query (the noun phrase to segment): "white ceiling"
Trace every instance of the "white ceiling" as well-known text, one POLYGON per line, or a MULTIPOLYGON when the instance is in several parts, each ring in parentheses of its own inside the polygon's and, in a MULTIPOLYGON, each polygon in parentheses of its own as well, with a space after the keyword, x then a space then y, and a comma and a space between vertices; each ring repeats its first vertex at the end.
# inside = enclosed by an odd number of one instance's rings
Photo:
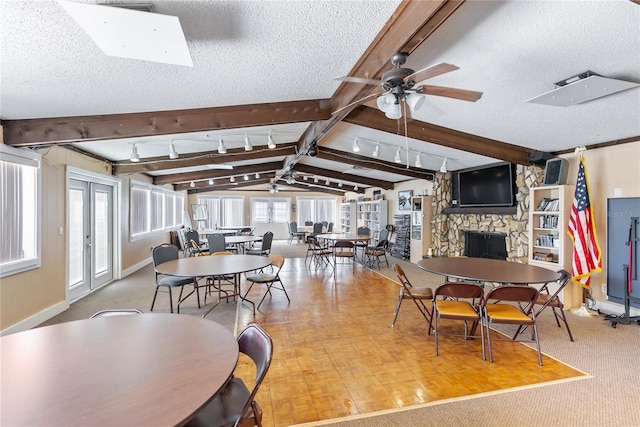
MULTIPOLYGON (((3 0, 0 4, 0 29, 2 37, 0 118, 4 120, 159 111, 330 98, 340 84, 332 78, 347 75, 401 2, 397 1, 154 1, 155 12, 179 17, 194 65, 189 67, 106 56, 55 0, 3 0)), ((570 107, 558 107, 524 102, 554 88, 554 83, 588 70, 612 78, 640 82, 640 6, 628 0, 598 1, 466 1, 444 24, 412 53, 405 65, 416 70, 441 62, 453 63, 461 69, 429 80, 430 84, 480 91, 484 96, 476 103, 431 96, 413 119, 536 150, 552 152, 640 136, 640 87, 570 107)), ((142 158, 168 154, 168 140, 173 139, 178 154, 214 150, 221 134, 228 148, 242 147, 245 130, 255 146, 266 145, 266 136, 270 130, 277 142, 296 142, 310 123, 294 124, 149 138, 77 143, 82 149, 114 161, 127 160, 134 141, 142 158)), ((396 135, 341 122, 320 142, 321 146, 350 152, 354 137, 358 136, 363 155, 370 156, 376 141, 382 142, 380 158, 392 162, 396 147, 409 150, 412 167, 419 151, 424 169, 438 170, 444 157, 451 159, 448 164, 450 171, 498 161, 490 158, 404 137, 401 125, 396 135)), ((306 156, 299 162, 341 172, 350 166, 306 156)), ((396 182, 407 178, 401 175, 361 170, 359 174, 396 182)), ((268 162, 284 158, 267 158, 260 161, 268 162)))

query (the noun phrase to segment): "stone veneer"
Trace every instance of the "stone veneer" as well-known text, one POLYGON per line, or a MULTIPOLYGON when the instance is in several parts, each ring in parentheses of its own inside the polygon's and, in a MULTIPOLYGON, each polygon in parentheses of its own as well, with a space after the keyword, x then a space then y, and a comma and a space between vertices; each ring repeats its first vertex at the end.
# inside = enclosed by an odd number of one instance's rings
POLYGON ((432 201, 433 214, 432 227, 432 247, 434 256, 462 256, 464 251, 464 231, 482 231, 500 233, 504 233, 506 237, 507 260, 527 263, 529 234, 528 235, 529 188, 537 186, 542 182, 543 169, 539 167, 517 165, 516 180, 518 191, 516 195, 517 210, 515 215, 463 213, 447 214, 443 213, 443 209, 449 207, 451 203, 451 173, 436 173, 434 180, 434 191, 432 201))

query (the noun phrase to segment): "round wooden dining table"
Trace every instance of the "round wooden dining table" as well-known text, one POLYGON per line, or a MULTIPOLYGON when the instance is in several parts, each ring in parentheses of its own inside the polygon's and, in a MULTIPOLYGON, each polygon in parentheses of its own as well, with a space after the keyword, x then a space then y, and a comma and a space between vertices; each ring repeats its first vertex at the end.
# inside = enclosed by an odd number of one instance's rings
POLYGON ((170 425, 179 425, 189 420, 230 378, 238 361, 239 349, 233 333, 219 323, 187 315, 148 313, 135 315, 100 317, 57 324, 0 337, 1 358, 2 426, 52 426, 73 425, 96 426, 170 425))
POLYGON ((436 257, 419 260, 416 265, 425 271, 444 276, 464 280, 510 284, 538 284, 556 281, 562 276, 558 272, 534 265, 486 258, 466 257, 436 257))
MULTIPOLYGON (((242 273, 261 269, 271 265, 271 259, 266 256, 236 254, 225 256, 205 256, 180 258, 163 263, 156 266, 156 271, 161 274, 184 277, 209 277, 235 275, 238 276, 242 273)), ((255 307, 253 302, 243 297, 240 291, 237 295, 242 300, 249 303, 253 306, 255 314, 255 307)), ((213 310, 220 303, 220 299, 207 312, 203 314, 203 318, 213 310)), ((239 276, 237 282, 239 285, 239 276)))

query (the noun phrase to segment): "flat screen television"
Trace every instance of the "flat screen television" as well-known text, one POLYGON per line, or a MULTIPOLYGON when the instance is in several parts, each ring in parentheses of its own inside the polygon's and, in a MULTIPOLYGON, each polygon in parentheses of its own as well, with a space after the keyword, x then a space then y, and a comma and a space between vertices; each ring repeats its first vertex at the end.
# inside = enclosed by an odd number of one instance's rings
POLYGON ((458 205, 461 207, 487 207, 514 206, 516 189, 515 180, 515 165, 510 163, 500 163, 462 171, 457 173, 457 187, 458 205))

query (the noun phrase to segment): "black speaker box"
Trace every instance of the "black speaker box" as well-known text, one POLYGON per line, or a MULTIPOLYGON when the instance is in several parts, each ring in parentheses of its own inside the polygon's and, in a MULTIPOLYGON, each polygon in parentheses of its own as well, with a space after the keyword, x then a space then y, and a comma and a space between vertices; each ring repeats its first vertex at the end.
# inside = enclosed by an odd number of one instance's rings
POLYGON ((561 158, 555 158, 546 161, 545 169, 544 172, 543 185, 562 185, 566 184, 567 175, 568 171, 568 160, 561 158))
POLYGON ((549 153, 539 151, 535 151, 530 154, 530 162, 535 165, 538 166, 545 166, 547 161, 553 158, 553 157, 554 156, 549 153))

